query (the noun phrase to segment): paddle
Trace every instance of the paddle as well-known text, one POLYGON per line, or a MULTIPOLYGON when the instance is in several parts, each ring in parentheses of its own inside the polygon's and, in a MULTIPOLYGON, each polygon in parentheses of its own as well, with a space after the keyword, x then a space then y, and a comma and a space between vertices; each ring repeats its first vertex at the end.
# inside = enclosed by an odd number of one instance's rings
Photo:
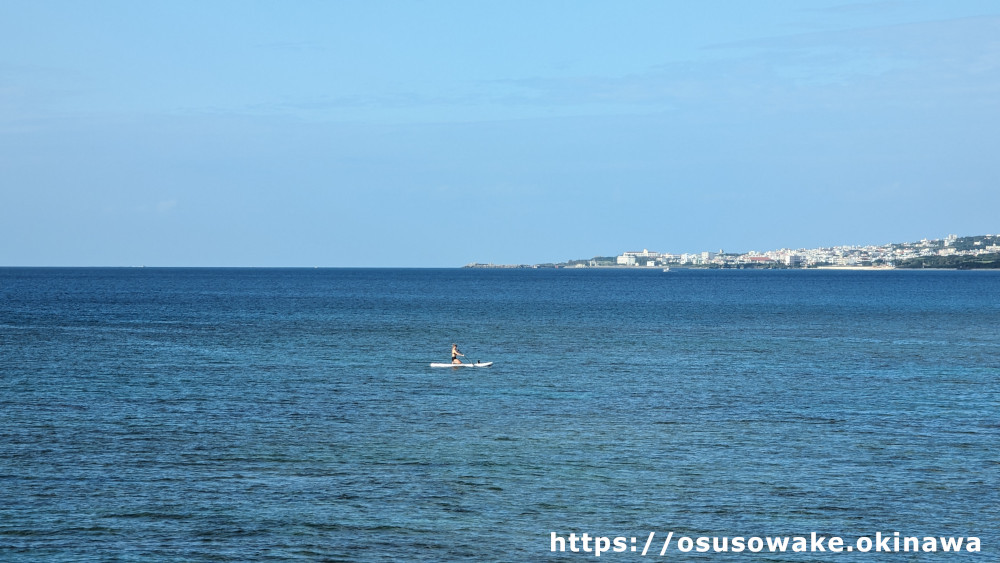
MULTIPOLYGON (((474 361, 470 360, 470 363, 474 365, 481 363, 480 360, 476 360, 474 361)), ((465 357, 469 357, 468 355, 464 355, 465 357)))
MULTIPOLYGON (((470 363, 474 365, 480 363, 478 360, 474 361, 470 360, 470 363)), ((468 355, 464 354, 459 351, 459 354, 463 357, 469 357, 468 355)))

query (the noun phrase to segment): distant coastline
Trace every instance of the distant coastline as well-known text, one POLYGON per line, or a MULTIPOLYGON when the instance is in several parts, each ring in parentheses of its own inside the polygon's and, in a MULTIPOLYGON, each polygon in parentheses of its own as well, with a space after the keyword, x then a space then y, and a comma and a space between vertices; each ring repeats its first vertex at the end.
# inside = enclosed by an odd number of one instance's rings
POLYGON ((651 251, 627 251, 615 256, 598 256, 588 259, 577 259, 558 263, 514 264, 470 263, 464 268, 507 269, 572 268, 668 269, 677 268, 720 269, 828 269, 851 270, 925 269, 1000 269, 1000 235, 952 236, 939 239, 924 239, 920 241, 879 245, 826 247, 813 249, 782 249, 763 252, 752 251, 744 253, 708 252, 674 254, 651 251))

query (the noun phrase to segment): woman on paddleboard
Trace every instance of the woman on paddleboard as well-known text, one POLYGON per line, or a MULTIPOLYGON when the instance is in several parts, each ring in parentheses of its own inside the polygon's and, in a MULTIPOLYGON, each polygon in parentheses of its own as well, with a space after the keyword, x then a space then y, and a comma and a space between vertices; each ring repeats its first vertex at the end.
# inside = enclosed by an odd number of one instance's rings
POLYGON ((458 364, 462 362, 457 358, 460 356, 464 357, 464 355, 458 350, 457 345, 453 343, 452 348, 451 354, 452 358, 452 364, 458 364))

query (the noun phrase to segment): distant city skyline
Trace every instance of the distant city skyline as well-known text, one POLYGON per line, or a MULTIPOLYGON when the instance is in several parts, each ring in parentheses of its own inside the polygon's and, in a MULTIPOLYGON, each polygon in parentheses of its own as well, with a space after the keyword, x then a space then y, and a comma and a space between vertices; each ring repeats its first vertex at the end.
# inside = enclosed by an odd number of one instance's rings
POLYGON ((653 266, 668 266, 672 264, 719 265, 779 265, 791 267, 829 266, 852 267, 860 266, 877 267, 891 267, 911 260, 929 257, 944 257, 1000 255, 1000 238, 992 234, 963 237, 953 234, 942 238, 879 244, 857 244, 829 246, 814 248, 792 248, 784 247, 762 251, 755 250, 742 253, 730 253, 706 251, 691 253, 662 253, 645 250, 641 253, 627 251, 616 258, 616 265, 653 266))
POLYGON ((474 3, 452 0, 364 2, 92 2, 12 0, 0 6, 0 266, 356 266, 453 267, 475 261, 542 263, 645 246, 719 249, 815 248, 850 241, 916 240, 928 234, 997 232, 1000 119, 1000 4, 990 0, 843 3, 838 0, 675 2, 474 3))
POLYGON ((674 264, 695 265, 779 264, 786 266, 809 266, 822 265, 845 266, 873 265, 890 267, 899 262, 932 256, 963 256, 1000 255, 1000 235, 989 234, 963 235, 952 234, 941 238, 924 238, 914 241, 899 241, 881 244, 845 244, 811 248, 792 248, 785 246, 771 249, 740 252, 728 252, 720 248, 718 252, 707 250, 682 252, 660 249, 625 250, 615 255, 600 255, 588 258, 578 257, 545 264, 514 264, 472 263, 467 266, 494 267, 557 265, 581 267, 594 266, 660 267, 674 264))
MULTIPOLYGON (((808 250, 826 248, 837 248, 862 247, 885 246, 916 243, 928 241, 944 241, 967 237, 991 237, 1000 236, 992 233, 970 234, 956 234, 952 233, 945 236, 932 237, 928 236, 913 240, 898 240, 890 242, 860 242, 856 241, 810 248, 804 247, 794 247, 786 245, 763 249, 751 249, 733 252, 738 254, 755 253, 761 253, 785 250, 795 251, 796 250, 808 250)), ((689 250, 683 252, 669 251, 673 254, 682 253, 698 253, 707 251, 714 252, 710 250, 689 250)), ((719 248, 718 253, 731 253, 724 248, 719 248)), ((640 252, 636 250, 627 250, 623 252, 640 252)), ((648 251, 648 248, 644 248, 643 251, 648 251)))

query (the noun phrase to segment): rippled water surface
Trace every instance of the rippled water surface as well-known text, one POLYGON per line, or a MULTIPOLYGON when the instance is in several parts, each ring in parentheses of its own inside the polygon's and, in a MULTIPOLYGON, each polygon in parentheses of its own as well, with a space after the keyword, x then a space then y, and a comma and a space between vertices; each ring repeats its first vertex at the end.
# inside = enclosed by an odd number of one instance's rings
MULTIPOLYGON (((693 536, 807 535, 812 531, 851 538, 876 534, 979 536, 983 552, 971 560, 1000 560, 1000 272, 323 270, 0 269, 0 560, 164 560, 523 561, 590 556, 550 553, 550 533, 639 537, 639 548, 650 531, 693 536), (446 360, 453 341, 473 360, 495 361, 491 368, 432 369, 427 364, 446 360)), ((678 554, 670 560, 817 560, 823 555, 678 554)), ((641 561, 636 552, 602 556, 641 561)))

